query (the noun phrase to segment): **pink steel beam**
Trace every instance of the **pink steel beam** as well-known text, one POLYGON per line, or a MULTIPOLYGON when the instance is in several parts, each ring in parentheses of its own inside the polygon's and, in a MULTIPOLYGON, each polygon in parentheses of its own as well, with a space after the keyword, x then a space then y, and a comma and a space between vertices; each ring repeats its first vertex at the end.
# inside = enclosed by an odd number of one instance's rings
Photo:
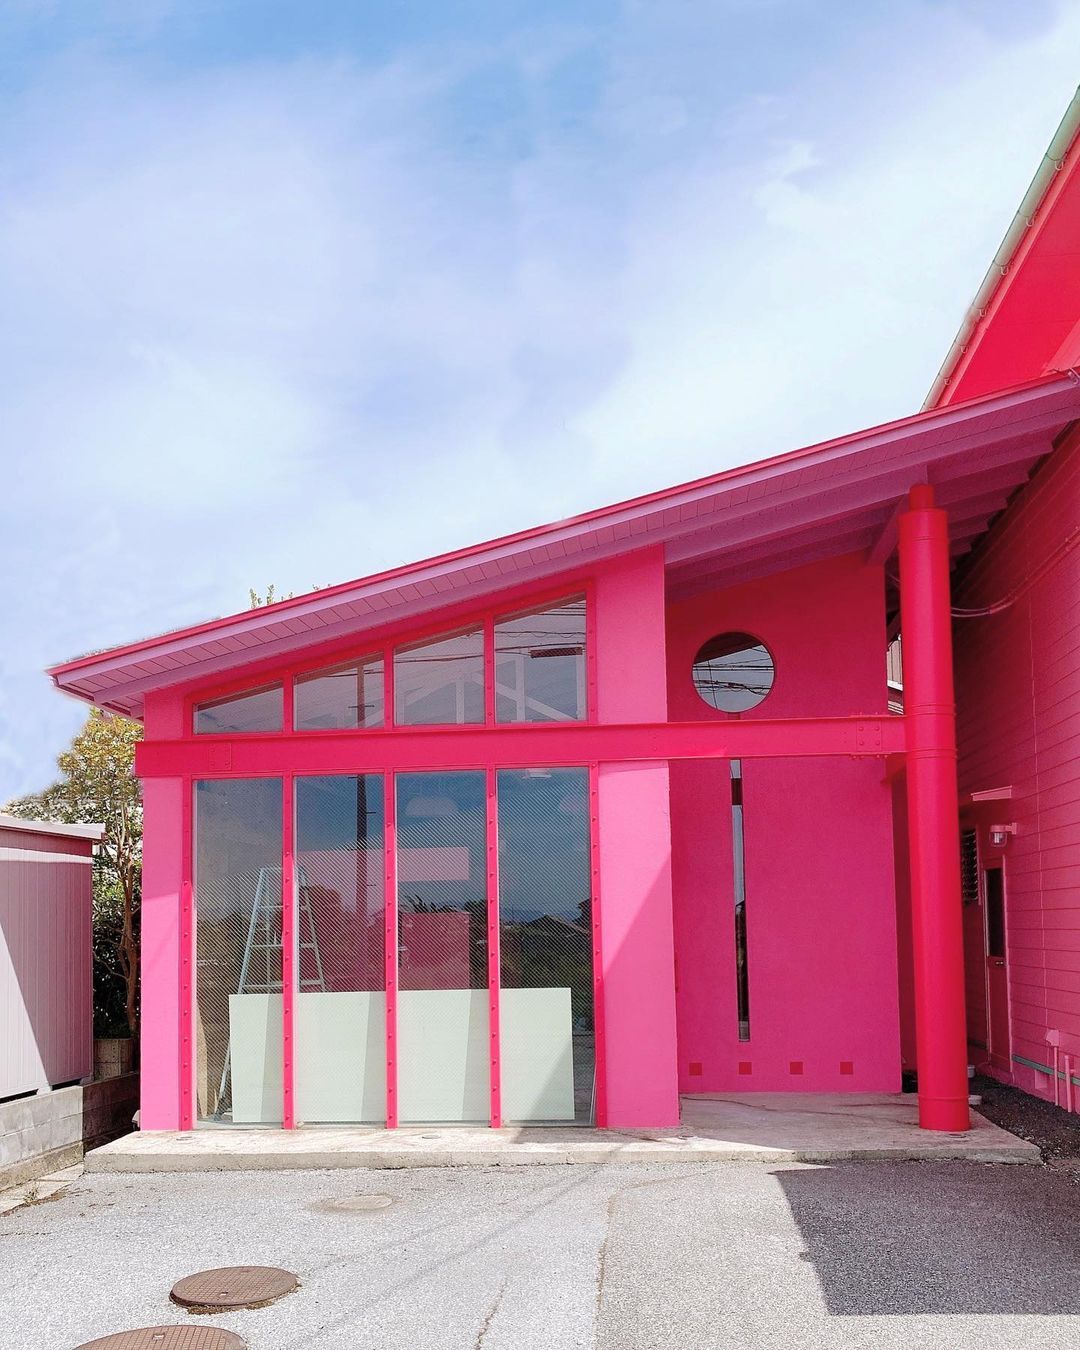
POLYGON ((910 492, 910 508, 898 523, 907 738, 907 774, 919 1107, 920 1125, 926 1129, 952 1132, 969 1130, 964 968, 958 832, 959 815, 955 713, 952 664, 948 524, 945 512, 934 507, 933 488, 921 485, 910 492))
POLYGON ((607 761, 643 761, 704 758, 766 758, 832 755, 881 757, 904 751, 904 726, 896 716, 878 715, 800 719, 758 719, 620 724, 521 724, 495 728, 403 728, 390 731, 313 733, 293 736, 204 737, 170 741, 143 741, 136 749, 136 771, 140 777, 245 777, 292 772, 306 774, 407 771, 487 767, 531 767, 607 761))

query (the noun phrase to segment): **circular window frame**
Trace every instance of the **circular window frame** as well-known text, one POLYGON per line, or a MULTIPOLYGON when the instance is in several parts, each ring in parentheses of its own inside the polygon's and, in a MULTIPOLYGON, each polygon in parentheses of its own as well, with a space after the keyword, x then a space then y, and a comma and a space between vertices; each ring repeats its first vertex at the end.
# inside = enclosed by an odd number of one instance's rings
POLYGON ((772 651, 767 643, 755 634, 742 630, 726 630, 715 634, 699 645, 691 665, 691 677, 696 696, 713 711, 729 716, 738 715, 757 709, 769 697, 775 688, 776 674, 776 662, 772 651), (768 685, 761 694, 753 694, 745 687, 739 692, 732 690, 737 706, 726 706, 715 700, 718 690, 712 696, 703 689, 703 680, 699 675, 699 669, 713 661, 757 650, 762 651, 768 659, 769 665, 768 685), (718 654, 705 655, 711 647, 731 643, 742 643, 718 654))

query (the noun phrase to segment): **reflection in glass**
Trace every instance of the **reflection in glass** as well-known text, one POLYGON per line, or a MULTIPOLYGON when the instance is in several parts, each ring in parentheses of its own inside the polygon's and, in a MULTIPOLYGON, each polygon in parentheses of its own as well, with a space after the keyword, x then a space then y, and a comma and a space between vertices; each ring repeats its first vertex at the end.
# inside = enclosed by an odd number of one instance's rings
POLYGON ((594 1043, 590 849, 588 807, 588 774, 584 768, 500 770, 498 778, 502 1087, 503 1116, 510 1121, 573 1121, 589 1124, 594 1117, 594 1043))
POLYGON ((381 658, 373 657, 366 660, 301 675, 296 678, 294 689, 294 724, 297 730, 342 729, 379 726, 383 723, 383 663, 381 658))
POLYGON ((473 724, 484 722, 483 633, 477 628, 433 641, 397 649, 394 654, 395 716, 399 725, 473 724))
POLYGON ((693 680, 698 693, 705 702, 715 709, 731 713, 746 711, 760 704, 772 689, 775 674, 773 660, 767 648, 756 638, 740 631, 718 635, 706 642, 698 652, 693 665, 693 680))
POLYGON ((283 725, 283 690, 280 683, 262 688, 205 702, 196 706, 194 713, 194 730, 196 734, 280 732, 283 725))
POLYGON ((578 597, 546 609, 499 620, 495 625, 496 679, 496 718, 500 723, 575 720, 585 717, 585 597, 578 597))
POLYGON ((219 1123, 280 1123, 282 1116, 281 782, 278 778, 199 782, 195 786, 195 932, 196 936, 195 1065, 197 1112, 200 1121, 219 1123))
POLYGON ((399 1110, 402 1121, 483 1121, 489 1113, 486 875, 486 777, 481 771, 397 775, 397 863, 399 922, 398 1073, 399 1110))
POLYGON ((298 777, 295 781, 296 841, 296 1057, 294 1064, 297 1119, 309 1122, 371 1122, 385 1119, 384 868, 383 849, 384 817, 383 781, 381 775, 298 777))

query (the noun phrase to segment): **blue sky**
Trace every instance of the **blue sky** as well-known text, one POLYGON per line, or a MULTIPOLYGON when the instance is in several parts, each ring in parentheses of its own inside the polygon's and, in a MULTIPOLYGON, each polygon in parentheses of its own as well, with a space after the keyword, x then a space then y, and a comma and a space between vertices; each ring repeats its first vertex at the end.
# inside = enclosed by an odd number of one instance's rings
POLYGON ((303 591, 905 414, 918 406, 1071 96, 1080 66, 1080 3, 913 0, 627 0, 359 4, 352 0, 7 0, 0 10, 0 568, 0 798, 42 786, 83 714, 40 674, 47 663, 245 607, 248 586, 303 591))

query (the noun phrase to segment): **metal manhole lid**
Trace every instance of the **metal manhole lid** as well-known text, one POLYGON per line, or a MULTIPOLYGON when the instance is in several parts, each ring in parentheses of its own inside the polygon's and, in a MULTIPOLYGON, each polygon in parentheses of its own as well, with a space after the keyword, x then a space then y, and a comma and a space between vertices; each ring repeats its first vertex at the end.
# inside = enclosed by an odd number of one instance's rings
POLYGON ((173 1286, 170 1296, 173 1301, 193 1312, 210 1312, 265 1306, 294 1291, 300 1283, 294 1274, 281 1268, 256 1266, 222 1268, 199 1272, 183 1278, 173 1286))
POLYGON ((76 1350, 245 1350, 246 1344, 236 1333, 212 1326, 189 1325, 160 1326, 127 1330, 109 1335, 83 1344, 76 1350))
POLYGON ((319 1212, 366 1212, 379 1210, 389 1207, 393 1202, 392 1197, 385 1194, 360 1194, 348 1196, 324 1199, 313 1204, 311 1208, 319 1212))

